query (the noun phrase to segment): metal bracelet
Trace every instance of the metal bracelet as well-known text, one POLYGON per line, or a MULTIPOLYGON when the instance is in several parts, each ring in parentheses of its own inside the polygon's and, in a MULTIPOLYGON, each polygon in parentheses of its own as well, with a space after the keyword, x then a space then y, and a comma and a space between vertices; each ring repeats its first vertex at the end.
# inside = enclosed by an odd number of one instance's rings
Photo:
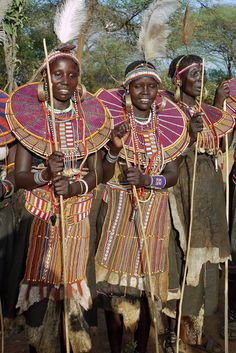
POLYGON ((116 159, 114 159, 110 158, 108 154, 106 154, 106 157, 105 157, 108 163, 109 162, 111 164, 115 164, 117 162, 118 158, 116 159))
POLYGON ((44 185, 48 183, 49 182, 42 177, 42 173, 44 170, 45 169, 38 171, 34 173, 34 182, 38 185, 44 185))
POLYGON ((84 186, 85 184, 85 190, 81 195, 81 196, 87 194, 88 192, 88 186, 87 182, 83 179, 80 179, 79 182, 81 182, 84 186))
POLYGON ((106 159, 109 163, 114 164, 118 161, 119 157, 119 155, 113 155, 109 152, 111 151, 109 149, 108 151, 105 158, 106 158, 106 159))

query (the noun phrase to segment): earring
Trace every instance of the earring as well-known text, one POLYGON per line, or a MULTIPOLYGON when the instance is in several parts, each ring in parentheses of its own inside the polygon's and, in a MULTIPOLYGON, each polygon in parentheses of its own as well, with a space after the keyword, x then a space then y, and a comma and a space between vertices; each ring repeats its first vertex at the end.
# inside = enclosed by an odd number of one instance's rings
POLYGON ((181 96, 180 88, 180 84, 176 84, 175 93, 175 101, 178 102, 180 101, 180 94, 181 96))
POLYGON ((39 101, 43 102, 48 100, 48 89, 46 75, 46 70, 44 70, 43 75, 43 80, 40 82, 39 83, 37 89, 37 93, 39 101))
POLYGON ((77 86, 76 90, 80 98, 81 102, 85 99, 87 93, 87 89, 86 89, 85 85, 81 84, 80 82, 77 86))
POLYGON ((161 97, 162 99, 161 103, 159 103, 161 104, 157 106, 156 111, 158 113, 162 111, 163 111, 166 106, 167 101, 165 97, 161 97))
POLYGON ((125 104, 127 113, 131 113, 131 108, 132 104, 131 97, 128 90, 127 90, 124 97, 125 101, 125 104))
POLYGON ((206 87, 204 87, 203 92, 203 100, 205 101, 207 99, 208 95, 208 91, 206 87))
POLYGON ((45 90, 44 83, 42 80, 41 82, 39 82, 37 89, 37 93, 39 101, 42 102, 46 101, 46 94, 45 90))

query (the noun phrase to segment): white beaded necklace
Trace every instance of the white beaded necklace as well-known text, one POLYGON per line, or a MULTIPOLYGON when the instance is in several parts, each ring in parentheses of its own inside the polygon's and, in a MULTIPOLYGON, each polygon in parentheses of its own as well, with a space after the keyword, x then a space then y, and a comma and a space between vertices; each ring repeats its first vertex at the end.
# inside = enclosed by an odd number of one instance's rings
POLYGON ((150 111, 148 118, 142 118, 134 116, 135 122, 141 125, 146 125, 150 123, 152 118, 152 111, 150 111))
MULTIPOLYGON (((58 114, 67 113, 73 110, 73 103, 71 99, 70 98, 70 103, 68 107, 62 110, 58 109, 55 109, 54 107, 54 114, 58 114)), ((51 112, 52 110, 50 105, 46 102, 45 101, 46 108, 51 112)))

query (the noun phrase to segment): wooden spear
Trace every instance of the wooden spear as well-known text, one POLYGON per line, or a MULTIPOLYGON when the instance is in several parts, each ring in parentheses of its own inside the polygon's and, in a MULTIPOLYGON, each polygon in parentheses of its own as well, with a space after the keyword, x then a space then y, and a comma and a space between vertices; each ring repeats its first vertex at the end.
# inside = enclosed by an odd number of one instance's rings
MULTIPOLYGON (((225 299, 224 308, 224 327, 225 347, 225 353, 229 353, 228 323, 228 271, 229 273, 228 266, 228 259, 226 259, 225 264, 225 273, 224 294, 225 299)), ((226 171, 225 169, 226 177, 226 213, 227 225, 229 225, 229 151, 228 140, 228 136, 226 133, 225 138, 226 158, 226 171)), ((223 110, 226 111, 226 99, 223 106, 223 110)))
POLYGON ((0 301, 0 309, 1 325, 1 353, 4 353, 4 321, 3 316, 2 305, 1 298, 0 301))
MULTIPOLYGON (((67 293, 66 289, 67 279, 67 266, 65 246, 65 227, 64 210, 63 197, 61 194, 59 198, 60 202, 60 218, 61 226, 62 248, 62 261, 63 273, 64 295, 64 319, 65 331, 66 349, 66 353, 70 353, 69 332, 68 324, 67 301, 67 293)), ((49 89, 50 96, 51 114, 53 132, 54 136, 54 140, 55 150, 58 150, 58 145, 56 129, 54 110, 53 94, 51 77, 49 64, 47 47, 45 38, 44 37, 43 42, 45 55, 47 68, 47 73, 49 89)))
MULTIPOLYGON (((199 134, 198 132, 197 139, 195 146, 195 155, 194 159, 193 176, 192 185, 191 196, 190 217, 187 248, 186 252, 185 263, 183 279, 179 304, 179 310, 177 324, 177 332, 176 349, 176 353, 179 353, 180 330, 180 329, 182 313, 182 310, 184 294, 186 282, 187 272, 191 246, 192 230, 193 221, 194 215, 193 217, 194 202, 195 186, 196 178, 197 156, 199 140, 199 134)), ((204 59, 203 57, 202 64, 201 89, 199 103, 198 111, 201 112, 202 100, 203 96, 204 78, 204 70, 205 68, 204 59)))

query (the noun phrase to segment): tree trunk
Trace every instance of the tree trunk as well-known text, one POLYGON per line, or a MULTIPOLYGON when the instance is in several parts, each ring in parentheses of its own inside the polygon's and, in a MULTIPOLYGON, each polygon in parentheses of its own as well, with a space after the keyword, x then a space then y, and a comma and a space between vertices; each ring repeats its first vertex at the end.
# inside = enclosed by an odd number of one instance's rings
POLYGON ((16 57, 17 53, 16 40, 16 35, 14 34, 10 35, 6 33, 6 37, 4 43, 5 62, 7 73, 7 78, 8 76, 7 83, 5 90, 9 93, 11 93, 16 87, 17 86, 15 80, 14 81, 14 76, 16 68, 16 57))

